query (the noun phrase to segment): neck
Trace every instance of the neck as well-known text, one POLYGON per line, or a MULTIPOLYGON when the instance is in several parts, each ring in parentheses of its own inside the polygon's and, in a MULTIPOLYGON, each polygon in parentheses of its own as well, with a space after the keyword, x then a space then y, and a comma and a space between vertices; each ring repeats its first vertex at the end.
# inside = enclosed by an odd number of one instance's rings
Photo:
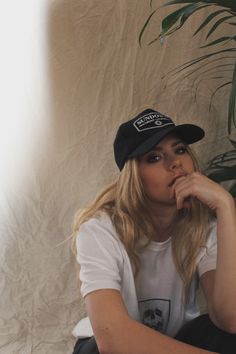
POLYGON ((153 219, 154 224, 156 228, 155 242, 156 241, 162 242, 168 239, 171 235, 172 231, 175 226, 177 220, 177 216, 178 214, 176 208, 176 207, 171 206, 173 207, 167 208, 163 208, 160 210, 156 210, 156 208, 151 208, 151 212, 153 219))

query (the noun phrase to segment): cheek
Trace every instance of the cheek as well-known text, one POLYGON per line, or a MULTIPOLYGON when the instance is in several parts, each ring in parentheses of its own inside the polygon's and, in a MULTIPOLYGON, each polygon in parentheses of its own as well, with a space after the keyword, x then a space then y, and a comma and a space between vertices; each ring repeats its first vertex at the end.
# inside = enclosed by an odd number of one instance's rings
POLYGON ((147 176, 143 176, 142 181, 143 186, 144 190, 149 197, 151 196, 158 195, 165 189, 166 182, 166 178, 162 176, 158 175, 158 179, 157 176, 152 174, 152 175, 147 176))
POLYGON ((157 184, 157 179, 152 171, 141 171, 144 172, 140 175, 142 183, 144 189, 147 193, 156 187, 158 183, 157 184))
POLYGON ((196 170, 194 166, 193 162, 191 159, 190 168, 191 172, 195 172, 196 170))
POLYGON ((195 172, 196 169, 195 169, 193 161, 191 157, 189 155, 188 163, 187 164, 188 168, 188 172, 195 172))

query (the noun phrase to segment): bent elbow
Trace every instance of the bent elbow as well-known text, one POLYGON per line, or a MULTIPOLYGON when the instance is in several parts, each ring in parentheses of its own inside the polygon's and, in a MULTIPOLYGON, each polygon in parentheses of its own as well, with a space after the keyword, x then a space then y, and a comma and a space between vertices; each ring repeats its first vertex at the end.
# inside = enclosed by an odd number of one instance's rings
POLYGON ((114 343, 113 345, 112 340, 107 340, 107 338, 105 337, 99 337, 95 340, 97 340, 97 346, 100 354, 114 354, 117 352, 114 349, 114 343))
POLYGON ((98 350, 99 348, 99 353, 102 354, 109 354, 109 350, 104 347, 100 347, 99 345, 98 350))
POLYGON ((108 348, 110 347, 105 344, 107 343, 98 343, 98 347, 99 351, 100 354, 107 354, 112 353, 111 350, 111 348, 108 348))
POLYGON ((105 344, 99 345, 98 344, 98 349, 100 354, 116 354, 117 352, 117 350, 116 352, 113 346, 112 348, 109 344, 108 346, 106 342, 105 344))

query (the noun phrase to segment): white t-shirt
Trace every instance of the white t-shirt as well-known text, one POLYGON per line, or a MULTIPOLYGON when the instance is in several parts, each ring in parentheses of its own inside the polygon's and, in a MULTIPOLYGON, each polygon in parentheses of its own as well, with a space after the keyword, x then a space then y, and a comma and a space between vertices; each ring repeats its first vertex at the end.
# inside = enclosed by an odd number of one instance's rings
MULTIPOLYGON (((182 281, 173 262, 171 246, 171 238, 163 242, 153 242, 140 252, 141 267, 136 279, 134 277, 130 260, 126 251, 116 232, 109 216, 104 213, 99 217, 93 218, 81 225, 77 238, 77 260, 80 266, 81 293, 83 297, 94 290, 103 289, 115 289, 120 291, 128 312, 132 318, 170 336, 174 336, 183 324, 199 315, 199 309, 196 300, 196 291, 198 287, 198 279, 203 273, 216 268, 217 236, 216 238, 216 223, 214 223, 206 245, 200 251, 197 262, 197 273, 192 282, 190 292, 190 299, 187 305, 183 304, 182 297, 182 281)), ((94 335, 88 317, 78 322, 73 331, 73 335, 77 337, 88 337, 94 335)))

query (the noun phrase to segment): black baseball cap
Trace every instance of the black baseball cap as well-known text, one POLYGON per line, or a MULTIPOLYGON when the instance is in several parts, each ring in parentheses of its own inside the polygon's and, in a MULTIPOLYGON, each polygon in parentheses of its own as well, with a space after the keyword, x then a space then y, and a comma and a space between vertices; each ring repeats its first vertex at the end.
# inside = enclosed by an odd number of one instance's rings
POLYGON ((131 158, 134 158, 142 155, 148 152, 164 138, 168 133, 176 133, 182 140, 188 144, 191 144, 200 140, 204 137, 205 134, 203 129, 193 124, 187 124, 175 125, 171 118, 161 113, 150 108, 146 109, 130 120, 120 125, 117 132, 114 142, 114 152, 115 160, 120 170, 122 170, 126 161, 131 158))

